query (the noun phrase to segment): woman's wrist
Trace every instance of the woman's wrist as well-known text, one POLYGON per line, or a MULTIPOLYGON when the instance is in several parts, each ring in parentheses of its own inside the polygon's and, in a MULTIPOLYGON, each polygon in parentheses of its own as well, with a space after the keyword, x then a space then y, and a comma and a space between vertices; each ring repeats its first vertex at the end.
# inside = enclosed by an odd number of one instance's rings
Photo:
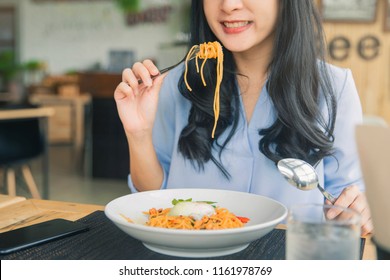
POLYGON ((147 143, 151 143, 152 141, 152 131, 146 130, 142 131, 129 133, 126 132, 126 135, 129 145, 135 144, 138 145, 143 145, 147 143))

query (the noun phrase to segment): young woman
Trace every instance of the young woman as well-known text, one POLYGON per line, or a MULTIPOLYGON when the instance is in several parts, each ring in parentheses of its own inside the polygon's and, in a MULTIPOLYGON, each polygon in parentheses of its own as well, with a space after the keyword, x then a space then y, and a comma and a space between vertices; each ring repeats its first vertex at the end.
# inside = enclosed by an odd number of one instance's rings
MULTIPOLYGON (((130 167, 129 185, 132 191, 140 191, 164 188, 213 188, 255 193, 278 200, 288 207, 295 203, 311 202, 324 203, 320 191, 300 191, 291 186, 276 169, 278 159, 290 157, 303 159, 316 166, 322 186, 338 198, 335 204, 355 209, 361 213, 363 218, 362 232, 366 233, 372 230, 371 219, 365 196, 354 139, 354 126, 362 120, 362 110, 351 72, 324 63, 324 46, 321 22, 312 0, 291 1, 287 0, 192 0, 191 46, 217 41, 224 47, 223 79, 220 89, 220 111, 215 133, 212 138, 215 117, 213 107, 216 82, 216 59, 208 59, 203 71, 207 86, 203 85, 200 75, 195 70, 195 60, 190 61, 186 78, 193 91, 189 90, 185 82, 185 65, 181 64, 170 72, 153 79, 160 72, 150 60, 135 63, 132 69, 124 69, 123 82, 119 84, 114 94, 120 118, 128 139, 130 154, 130 167)), ((327 213, 330 217, 338 213, 327 213)))

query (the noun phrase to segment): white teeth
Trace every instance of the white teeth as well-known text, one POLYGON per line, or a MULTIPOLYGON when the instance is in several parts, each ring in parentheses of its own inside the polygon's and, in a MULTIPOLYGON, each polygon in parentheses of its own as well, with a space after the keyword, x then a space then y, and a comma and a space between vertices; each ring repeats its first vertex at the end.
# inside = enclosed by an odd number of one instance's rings
POLYGON ((231 22, 233 23, 228 22, 224 22, 224 25, 228 28, 237 28, 242 27, 248 24, 250 22, 248 21, 244 21, 240 22, 231 22))

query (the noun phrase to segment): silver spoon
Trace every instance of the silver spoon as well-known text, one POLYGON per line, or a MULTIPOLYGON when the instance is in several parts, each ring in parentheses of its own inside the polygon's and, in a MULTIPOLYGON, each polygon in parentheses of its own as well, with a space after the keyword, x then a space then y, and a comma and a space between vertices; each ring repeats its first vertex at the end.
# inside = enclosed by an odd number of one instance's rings
POLYGON ((333 196, 323 188, 321 186, 318 181, 318 176, 313 166, 306 162, 302 160, 293 158, 287 158, 279 161, 277 165, 278 168, 281 173, 290 184, 296 187, 301 190, 311 190, 317 187, 326 198, 333 204, 334 204, 337 199, 333 196))

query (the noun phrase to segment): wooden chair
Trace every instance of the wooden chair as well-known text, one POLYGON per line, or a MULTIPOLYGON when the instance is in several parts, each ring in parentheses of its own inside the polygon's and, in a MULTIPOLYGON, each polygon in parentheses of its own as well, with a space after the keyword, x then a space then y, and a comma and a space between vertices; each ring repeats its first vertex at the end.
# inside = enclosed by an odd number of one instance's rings
POLYGON ((38 188, 32 175, 29 163, 34 159, 44 153, 45 146, 44 143, 44 136, 40 126, 39 118, 30 118, 28 119, 23 119, 1 120, 0 123, 0 166, 3 170, 4 180, 8 190, 8 194, 12 196, 16 196, 16 175, 18 171, 21 171, 26 184, 33 198, 41 198, 38 188))
POLYGON ((364 114, 363 117, 363 124, 367 125, 371 125, 378 126, 387 127, 388 125, 384 118, 381 117, 376 115, 364 114))

